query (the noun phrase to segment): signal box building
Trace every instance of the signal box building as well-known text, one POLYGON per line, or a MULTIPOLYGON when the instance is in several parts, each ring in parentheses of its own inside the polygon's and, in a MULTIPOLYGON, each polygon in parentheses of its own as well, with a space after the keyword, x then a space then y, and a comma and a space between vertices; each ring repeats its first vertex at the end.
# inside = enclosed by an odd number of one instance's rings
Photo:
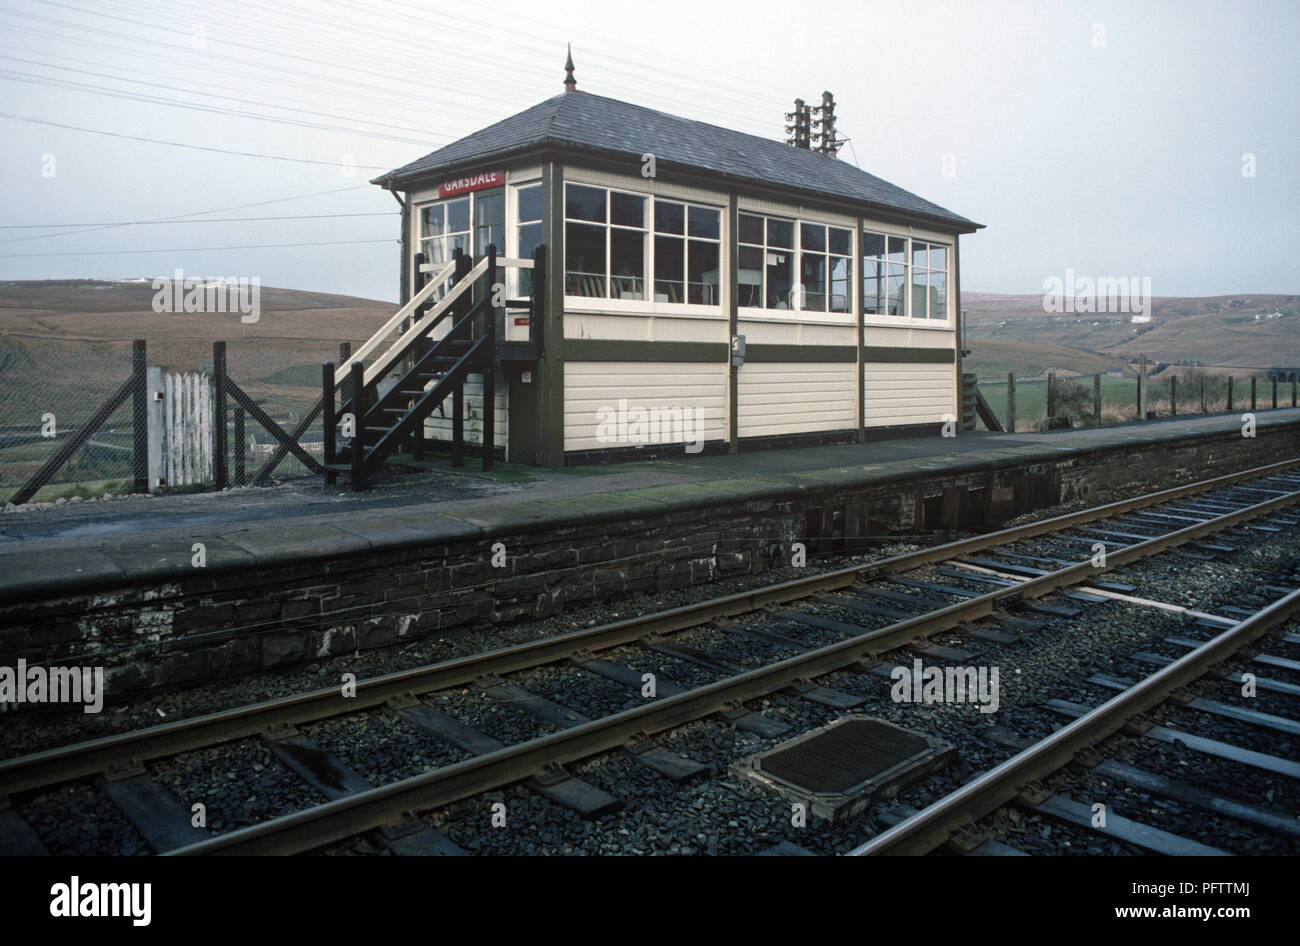
MULTIPOLYGON (((503 269, 507 297, 526 298, 535 278, 546 295, 535 327, 526 308, 505 310, 495 379, 495 445, 508 461, 553 466, 640 454, 729 451, 812 442, 847 442, 930 430, 960 412, 959 237, 982 226, 830 156, 577 90, 571 73, 564 92, 375 179, 403 204, 402 295, 405 303, 425 272, 445 264, 458 249, 476 259, 493 243, 502 257, 527 260, 543 244, 545 273, 503 269)), ((465 440, 474 444, 483 388, 480 375, 465 386, 465 440)), ((450 419, 436 414, 423 423, 426 439, 447 440, 450 419)))

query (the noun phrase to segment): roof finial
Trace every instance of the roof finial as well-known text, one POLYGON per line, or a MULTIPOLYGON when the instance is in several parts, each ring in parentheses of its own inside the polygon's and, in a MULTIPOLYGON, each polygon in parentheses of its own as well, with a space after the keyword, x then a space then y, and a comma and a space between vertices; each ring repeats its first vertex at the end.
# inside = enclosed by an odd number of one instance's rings
POLYGON ((568 53, 565 67, 566 71, 566 77, 564 83, 566 92, 572 92, 576 91, 576 80, 574 77, 574 64, 572 59, 571 46, 571 42, 568 46, 568 53))

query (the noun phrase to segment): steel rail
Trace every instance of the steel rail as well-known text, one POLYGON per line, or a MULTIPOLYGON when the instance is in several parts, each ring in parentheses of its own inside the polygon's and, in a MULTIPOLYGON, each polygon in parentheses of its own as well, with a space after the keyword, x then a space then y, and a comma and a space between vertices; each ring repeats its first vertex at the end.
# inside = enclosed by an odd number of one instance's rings
POLYGON ((1151 709, 1240 649, 1300 612, 1300 590, 1294 591, 1239 623, 1096 708, 912 816, 849 852, 849 856, 925 854, 942 844, 957 831, 1011 801, 1026 786, 1059 770, 1080 752, 1116 732, 1136 716, 1151 709))
POLYGON ((380 707, 395 698, 468 684, 484 674, 503 675, 563 660, 582 650, 599 651, 631 643, 649 634, 679 631, 719 618, 753 612, 763 607, 846 587, 861 579, 871 579, 1083 524, 1129 511, 1300 467, 1298 458, 1179 486, 877 561, 855 565, 524 644, 385 675, 357 683, 354 697, 343 697, 341 687, 327 688, 91 740, 0 761, 0 796, 13 795, 99 774, 125 757, 142 762, 252 736, 276 726, 307 724, 331 717, 380 707))
POLYGON ((1049 593, 1061 587, 1080 583, 1096 575, 1300 501, 1299 490, 1109 553, 1106 566, 1097 568, 1089 560, 874 630, 633 709, 475 757, 462 762, 238 830, 170 852, 175 855, 220 854, 294 854, 351 837, 413 811, 436 808, 520 781, 552 763, 568 764, 616 748, 639 734, 651 735, 706 717, 731 703, 768 695, 802 678, 819 676, 905 644, 918 637, 990 615, 1003 604, 1049 593))

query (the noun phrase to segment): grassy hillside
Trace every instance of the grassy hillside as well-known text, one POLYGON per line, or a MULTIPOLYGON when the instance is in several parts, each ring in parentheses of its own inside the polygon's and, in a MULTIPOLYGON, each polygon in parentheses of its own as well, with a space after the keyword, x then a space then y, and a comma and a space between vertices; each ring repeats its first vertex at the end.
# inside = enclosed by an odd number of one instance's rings
MULTIPOLYGON (((1114 363, 1133 363, 1145 352, 1151 362, 1184 362, 1215 366, 1253 367, 1300 366, 1300 295, 1254 294, 1200 298, 1169 297, 1153 299, 1150 323, 1133 324, 1125 314, 1044 313, 1042 295, 1007 295, 964 293, 962 303, 967 315, 967 348, 977 349, 982 339, 1036 346, 1062 346, 1096 353, 1114 363)), ((1032 348, 1003 350, 1020 368, 1028 376, 1038 375, 1041 355, 1032 348)))
MULTIPOLYGON (((79 427, 131 374, 132 339, 146 339, 148 364, 169 371, 211 370, 213 341, 227 341, 229 375, 281 425, 293 424, 319 395, 321 362, 338 358, 339 342, 361 343, 397 309, 392 304, 358 298, 262 286, 258 322, 242 324, 239 313, 156 313, 151 304, 155 294, 149 280, 129 281, 87 280, 0 282, 0 486, 17 486, 36 471, 64 437, 48 440, 33 432, 52 413, 60 433, 79 427)), ((82 448, 56 481, 106 481, 132 476, 130 442, 130 403, 119 409, 90 444, 82 448)), ((250 423, 250 430, 260 438, 260 429, 250 423)))
POLYGON ((975 373, 982 379, 1004 379, 1009 372, 1018 378, 1043 377, 1050 371, 1065 375, 1105 373, 1113 368, 1124 368, 1125 362, 1119 359, 1065 346, 998 338, 968 337, 965 346, 972 353, 963 360, 963 371, 975 373))

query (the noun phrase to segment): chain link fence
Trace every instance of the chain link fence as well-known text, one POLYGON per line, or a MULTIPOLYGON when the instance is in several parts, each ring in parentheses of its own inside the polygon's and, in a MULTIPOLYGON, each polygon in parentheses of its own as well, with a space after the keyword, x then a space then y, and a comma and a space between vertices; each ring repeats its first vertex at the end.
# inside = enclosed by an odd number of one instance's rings
MULTIPOLYGON (((0 497, 7 501, 61 451, 66 451, 114 395, 133 379, 132 342, 106 342, 92 346, 68 341, 8 335, 0 338, 0 497)), ((40 502, 74 496, 89 497, 130 491, 137 477, 144 477, 146 458, 134 455, 134 399, 128 394, 54 473, 34 498, 40 502)))
MULTIPOLYGON (((0 502, 10 501, 60 454, 68 454, 28 501, 40 502, 128 493, 141 483, 158 488, 156 475, 151 483, 148 451, 139 449, 138 432, 148 429, 148 396, 136 397, 132 341, 85 342, 6 335, 0 339, 0 502), (86 429, 98 420, 93 434, 86 429)), ((227 342, 227 375, 267 417, 289 434, 316 405, 321 395, 321 364, 341 358, 339 342, 290 339, 277 346, 264 339, 237 339, 227 342)), ((227 483, 233 486, 248 484, 273 454, 281 441, 230 397, 225 410, 227 483)), ((210 380, 214 372, 212 342, 167 340, 145 344, 146 365, 168 374, 202 375, 210 380)), ((278 463, 265 483, 314 474, 291 451, 278 463)), ((297 439, 303 450, 319 462, 323 453, 323 434, 319 414, 297 439)))

